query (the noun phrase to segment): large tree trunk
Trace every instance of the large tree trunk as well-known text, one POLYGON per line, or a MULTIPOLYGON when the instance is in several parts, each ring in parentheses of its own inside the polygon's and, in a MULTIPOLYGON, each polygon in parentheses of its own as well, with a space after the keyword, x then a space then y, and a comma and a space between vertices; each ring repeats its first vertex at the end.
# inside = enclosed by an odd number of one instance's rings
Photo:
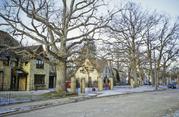
POLYGON ((149 69, 151 81, 153 88, 155 85, 155 79, 154 72, 155 72, 152 66, 152 62, 150 57, 150 71, 149 69))
POLYGON ((62 89, 63 91, 65 89, 65 85, 64 85, 66 77, 66 62, 64 61, 59 61, 56 68, 57 72, 56 85, 56 91, 58 91, 62 89))
POLYGON ((60 44, 59 55, 61 55, 62 59, 61 57, 61 60, 58 61, 56 71, 57 69, 57 74, 56 85, 56 89, 57 93, 59 91, 64 91, 65 90, 65 86, 66 74, 66 57, 65 57, 67 54, 66 47, 66 43, 65 42, 66 38, 63 38, 63 39, 60 44))
POLYGON ((155 69, 155 84, 156 90, 158 90, 159 82, 160 68, 160 58, 157 62, 157 65, 155 69))
POLYGON ((138 70, 139 78, 140 82, 139 85, 143 85, 144 77, 144 72, 140 62, 139 56, 137 59, 137 64, 139 71, 138 70))
POLYGON ((167 75, 166 71, 167 67, 166 62, 164 62, 163 69, 163 73, 161 74, 162 76, 162 80, 165 86, 167 84, 167 80, 166 73, 167 75))
POLYGON ((131 85, 131 69, 129 65, 128 70, 128 75, 127 73, 128 80, 128 84, 131 85))
POLYGON ((138 87, 139 86, 138 82, 137 71, 135 66, 134 65, 132 69, 132 73, 133 77, 132 75, 133 79, 133 84, 131 84, 133 88, 138 87))
POLYGON ((131 78, 132 82, 130 84, 132 88, 138 87, 138 80, 137 73, 136 62, 133 58, 133 60, 131 64, 131 74, 132 80, 131 78))

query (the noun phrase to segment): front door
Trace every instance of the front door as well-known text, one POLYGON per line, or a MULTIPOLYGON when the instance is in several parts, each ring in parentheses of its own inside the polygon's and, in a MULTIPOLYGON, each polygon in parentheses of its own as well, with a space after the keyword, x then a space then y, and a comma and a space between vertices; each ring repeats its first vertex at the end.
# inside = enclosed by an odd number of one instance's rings
POLYGON ((54 88, 54 76, 49 76, 49 88, 54 88))
POLYGON ((19 91, 25 91, 27 86, 27 78, 25 77, 20 77, 19 80, 19 91))

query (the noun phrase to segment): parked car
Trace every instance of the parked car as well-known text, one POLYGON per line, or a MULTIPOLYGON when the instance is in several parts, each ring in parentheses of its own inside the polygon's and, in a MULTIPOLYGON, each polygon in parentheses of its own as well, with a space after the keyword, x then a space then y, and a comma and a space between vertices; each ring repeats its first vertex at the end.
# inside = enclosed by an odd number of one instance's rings
POLYGON ((172 82, 168 84, 168 88, 176 89, 176 82, 172 82))

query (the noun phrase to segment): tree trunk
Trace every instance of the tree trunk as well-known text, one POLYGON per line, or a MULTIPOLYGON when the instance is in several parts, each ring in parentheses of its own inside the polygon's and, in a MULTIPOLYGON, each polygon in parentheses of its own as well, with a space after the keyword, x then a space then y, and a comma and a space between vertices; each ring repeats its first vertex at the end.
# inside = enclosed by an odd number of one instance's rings
POLYGON ((140 83, 139 85, 143 85, 144 77, 144 72, 140 62, 139 56, 137 59, 137 64, 139 71, 138 70, 140 83))
POLYGON ((131 69, 132 68, 128 67, 128 75, 127 73, 128 80, 128 84, 131 85, 131 81, 130 83, 131 79, 131 69))
POLYGON ((59 61, 59 63, 58 63, 56 68, 57 72, 56 85, 56 91, 60 91, 58 90, 63 89, 64 91, 65 87, 64 86, 66 85, 64 85, 66 78, 66 62, 64 61, 59 61))
POLYGON ((167 66, 166 68, 166 63, 164 63, 163 67, 163 71, 161 75, 162 77, 161 76, 162 80, 162 82, 165 86, 167 83, 166 76, 166 72, 167 66))
POLYGON ((132 75, 133 79, 134 83, 133 81, 134 85, 133 83, 133 88, 134 88, 139 86, 138 81, 137 72, 136 68, 134 68, 132 69, 132 73, 133 77, 132 75))
POLYGON ((152 66, 152 61, 151 57, 149 58, 150 70, 149 69, 150 78, 153 88, 155 85, 155 81, 154 70, 152 66))

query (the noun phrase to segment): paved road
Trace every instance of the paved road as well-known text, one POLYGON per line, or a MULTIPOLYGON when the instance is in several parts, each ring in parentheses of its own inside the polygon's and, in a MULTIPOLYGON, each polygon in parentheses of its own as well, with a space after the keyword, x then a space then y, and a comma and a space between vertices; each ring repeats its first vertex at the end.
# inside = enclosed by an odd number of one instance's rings
POLYGON ((57 106, 43 109, 21 114, 13 115, 13 117, 160 117, 164 115, 165 113, 173 110, 178 107, 179 107, 179 89, 173 89, 175 90, 170 90, 157 92, 137 93, 135 94, 123 95, 108 97, 93 99, 80 102, 57 106))

